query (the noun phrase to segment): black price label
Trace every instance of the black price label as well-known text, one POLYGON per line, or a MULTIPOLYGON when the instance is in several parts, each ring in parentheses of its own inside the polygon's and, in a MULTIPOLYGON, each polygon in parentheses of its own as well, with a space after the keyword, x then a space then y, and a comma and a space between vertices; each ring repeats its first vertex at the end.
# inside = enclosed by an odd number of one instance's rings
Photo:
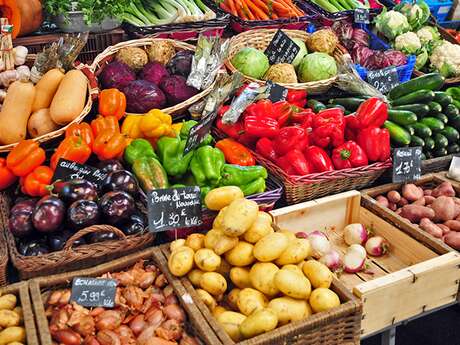
POLYGON ((113 308, 115 304, 115 297, 117 282, 113 279, 104 279, 85 277, 73 277, 71 296, 70 300, 75 302, 80 305, 86 307, 98 307, 113 308))
POLYGON ((202 224, 201 215, 202 210, 200 189, 197 185, 188 187, 164 189, 157 189, 150 192, 148 196, 148 207, 149 229, 152 232, 159 232, 171 229, 197 226, 202 224))
POLYGON ((97 186, 100 186, 107 176, 107 173, 102 172, 101 170, 87 165, 77 163, 73 161, 62 159, 60 159, 56 167, 52 180, 52 182, 59 180, 66 181, 74 179, 84 179, 91 182, 97 186))
POLYGON ((393 152, 393 174, 392 179, 393 183, 398 183, 402 182, 415 181, 421 178, 421 163, 422 147, 408 147, 406 148, 395 148, 393 152))
POLYGON ((372 71, 368 71, 367 78, 368 83, 378 90, 384 94, 388 93, 390 91, 399 84, 399 77, 397 71, 395 67, 385 67, 387 68, 372 71))
POLYGON ((281 101, 285 101, 287 96, 288 90, 280 85, 276 84, 271 81, 267 81, 268 96, 267 98, 274 103, 277 102, 281 101))
POLYGON ((217 116, 217 112, 215 110, 203 119, 197 124, 191 128, 188 136, 186 144, 184 150, 184 154, 186 154, 194 149, 203 142, 205 138, 209 133, 213 123, 217 116))
POLYGON ((290 63, 293 61, 300 50, 300 47, 282 31, 278 30, 275 34, 272 40, 266 49, 264 53, 268 58, 270 65, 281 63, 290 63))
POLYGON ((364 8, 358 8, 354 10, 354 19, 355 23, 364 24, 369 24, 370 22, 369 10, 364 8))

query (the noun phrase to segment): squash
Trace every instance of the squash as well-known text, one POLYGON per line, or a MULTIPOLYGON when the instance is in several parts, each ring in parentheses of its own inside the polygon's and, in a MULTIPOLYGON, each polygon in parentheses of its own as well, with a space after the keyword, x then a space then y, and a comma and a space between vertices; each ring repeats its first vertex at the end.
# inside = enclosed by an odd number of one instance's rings
POLYGON ((87 89, 87 77, 79 70, 72 70, 67 72, 61 82, 51 103, 50 112, 51 119, 56 123, 60 125, 65 125, 71 122, 80 115, 85 105, 87 89))
POLYGON ((35 31, 40 27, 43 21, 42 5, 40 0, 0 0, 0 10, 2 17, 6 17, 13 26, 13 38, 26 35, 35 31))
POLYGON ((28 82, 15 81, 9 86, 5 100, 0 113, 0 142, 3 144, 11 144, 16 143, 26 138, 26 132, 28 120, 31 114, 31 110, 35 95, 35 88, 32 83, 28 82))
POLYGON ((32 138, 35 138, 54 131, 60 128, 60 126, 53 122, 50 116, 49 108, 44 108, 46 109, 41 109, 37 111, 33 112, 28 121, 28 125, 27 127, 29 136, 32 138))
POLYGON ((54 68, 45 73, 38 83, 35 85, 36 90, 36 94, 34 102, 32 107, 32 111, 35 112, 41 109, 49 108, 58 88, 58 87, 65 75, 60 69, 54 68))

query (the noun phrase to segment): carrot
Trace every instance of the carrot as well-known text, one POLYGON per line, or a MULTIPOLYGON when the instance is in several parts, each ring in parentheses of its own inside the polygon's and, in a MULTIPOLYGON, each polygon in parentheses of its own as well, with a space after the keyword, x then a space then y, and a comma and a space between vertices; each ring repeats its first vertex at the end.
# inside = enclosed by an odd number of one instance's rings
POLYGON ((243 4, 242 6, 241 0, 235 0, 235 3, 238 16, 242 19, 247 20, 248 20, 248 16, 246 14, 243 10, 243 4))
POLYGON ((251 0, 243 0, 247 5, 252 12, 261 20, 268 20, 269 18, 265 12, 254 4, 251 0))
POLYGON ((219 5, 219 7, 223 10, 228 13, 232 13, 231 12, 230 8, 224 3, 222 1, 219 5))
POLYGON ((258 8, 262 10, 267 14, 269 13, 269 10, 267 5, 261 0, 252 0, 252 3, 258 7, 258 8))
POLYGON ((273 1, 272 6, 275 12, 280 16, 285 17, 289 17, 291 12, 289 8, 285 7, 284 5, 279 2, 275 1, 273 1))
POLYGON ((236 16, 238 15, 237 12, 236 8, 236 4, 235 4, 234 0, 226 0, 226 4, 230 10, 230 13, 236 16))
POLYGON ((241 0, 242 6, 243 6, 243 10, 246 14, 250 21, 251 20, 256 20, 256 17, 249 8, 245 0, 241 0))
POLYGON ((304 15, 291 0, 277 0, 282 3, 292 11, 295 15, 300 16, 304 15))

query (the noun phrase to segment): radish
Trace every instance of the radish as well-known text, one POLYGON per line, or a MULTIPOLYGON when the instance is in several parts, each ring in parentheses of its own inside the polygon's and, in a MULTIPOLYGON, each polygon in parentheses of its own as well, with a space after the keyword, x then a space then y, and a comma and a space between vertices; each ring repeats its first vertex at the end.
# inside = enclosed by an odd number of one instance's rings
POLYGON ((331 270, 334 271, 341 270, 343 265, 341 257, 338 251, 332 249, 323 256, 321 257, 319 261, 325 265, 331 270))
POLYGON ((355 244, 359 244, 361 245, 363 244, 367 241, 368 237, 368 233, 366 229, 363 225, 358 223, 353 223, 355 224, 350 224, 345 227, 344 230, 344 238, 345 242, 349 245, 355 244))
POLYGON ((362 246, 358 244, 354 244, 349 247, 348 246, 347 252, 355 252, 361 257, 365 259, 367 254, 366 251, 366 249, 362 246))
POLYGON ((383 237, 379 236, 376 236, 369 238, 365 245, 365 248, 368 254, 374 256, 381 256, 385 254, 388 250, 389 245, 388 244, 388 243, 383 237))
POLYGON ((324 255, 331 250, 331 247, 328 239, 325 234, 320 231, 314 231, 309 234, 308 235, 308 239, 310 242, 312 249, 312 256, 317 259, 321 258, 324 255))

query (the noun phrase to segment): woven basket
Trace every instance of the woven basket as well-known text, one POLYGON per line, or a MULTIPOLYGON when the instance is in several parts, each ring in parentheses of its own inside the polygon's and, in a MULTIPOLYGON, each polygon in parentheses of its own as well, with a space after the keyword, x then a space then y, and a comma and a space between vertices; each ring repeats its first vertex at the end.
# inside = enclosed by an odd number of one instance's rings
MULTIPOLYGON (((20 278, 24 280, 36 277, 54 274, 93 266, 145 248, 153 243, 155 235, 149 232, 141 234, 127 236, 120 230, 115 227, 108 225, 95 225, 80 230, 68 239, 63 249, 64 250, 52 252, 48 254, 37 256, 23 256, 18 251, 14 237, 7 227, 8 221, 2 223, 2 233, 6 238, 10 256, 13 266, 18 270, 20 278), (119 238, 119 240, 111 240, 98 243, 82 245, 72 248, 73 242, 88 234, 97 232, 114 232, 119 238)), ((0 196, 1 211, 3 219, 7 219, 10 208, 10 197, 5 193, 1 193, 0 196)))
POLYGON ((76 271, 52 276, 34 279, 30 283, 30 288, 37 324, 40 331, 40 337, 41 345, 52 345, 51 336, 49 330, 49 324, 45 314, 44 305, 50 291, 59 288, 70 287, 73 277, 84 276, 89 276, 96 277, 108 272, 116 272, 130 267, 140 260, 146 260, 151 261, 165 274, 179 301, 187 313, 188 319, 195 334, 203 341, 207 344, 219 344, 218 339, 202 316, 195 304, 190 302, 190 298, 185 290, 178 280, 170 275, 167 268, 167 264, 159 251, 158 247, 147 249, 137 253, 85 270, 76 271))
MULTIPOLYGON (((334 278, 331 289, 337 293, 342 303, 339 307, 313 315, 303 320, 290 323, 267 333, 236 343, 230 338, 197 294, 196 291, 188 279, 184 276, 180 281, 192 298, 194 302, 205 318, 220 340, 219 344, 228 345, 283 345, 287 344, 292 345, 315 345, 319 344, 330 345, 348 345, 360 343, 360 334, 362 310, 362 304, 338 279, 334 278)), ((168 244, 160 246, 166 261, 170 254, 168 244)))
MULTIPOLYGON (((150 38, 144 38, 142 39, 132 40, 120 43, 109 47, 96 57, 96 58, 91 66, 91 71, 95 74, 96 78, 98 77, 106 65, 114 60, 117 53, 120 49, 128 47, 139 47, 143 48, 152 44, 153 41, 167 41, 173 44, 176 50, 195 50, 194 46, 186 43, 170 39, 150 38)), ((163 112, 173 115, 180 114, 189 108, 189 107, 203 98, 212 91, 213 84, 211 86, 185 101, 174 106, 162 109, 163 112)))
MULTIPOLYGON (((7 268, 9 259, 7 242, 5 232, 0 229, 0 286, 4 286, 8 283, 8 279, 7 268)), ((8 218, 6 217, 7 213, 7 210, 4 203, 0 203, 0 227, 8 223, 8 218)))
POLYGON ((452 154, 440 157, 424 160, 421 163, 421 171, 422 175, 424 174, 440 172, 449 168, 451 161, 453 156, 457 156, 452 154))

